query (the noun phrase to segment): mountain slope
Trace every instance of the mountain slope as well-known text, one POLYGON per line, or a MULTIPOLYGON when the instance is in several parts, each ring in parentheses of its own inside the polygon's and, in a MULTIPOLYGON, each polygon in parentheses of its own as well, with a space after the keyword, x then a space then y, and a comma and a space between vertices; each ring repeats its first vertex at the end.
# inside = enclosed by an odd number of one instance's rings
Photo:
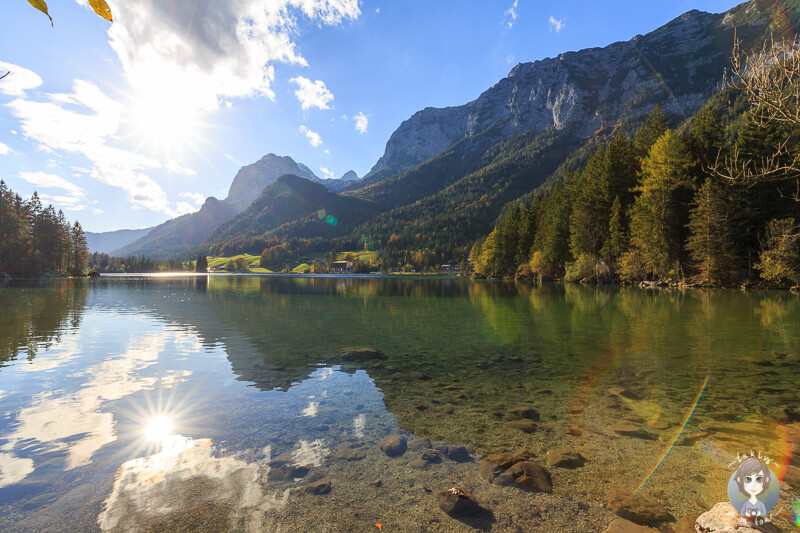
POLYGON ((236 208, 237 212, 241 212, 270 185, 276 181, 280 176, 288 174, 302 177, 314 182, 320 183, 324 182, 319 178, 305 165, 296 163, 290 156, 278 156, 271 153, 266 155, 256 162, 241 168, 237 173, 230 187, 228 196, 224 201, 236 208))
POLYGON ((109 253, 128 244, 129 244, 148 234, 153 228, 131 230, 120 230, 105 232, 86 232, 86 238, 90 253, 109 253))
POLYGON ((120 256, 141 255, 157 258, 166 258, 181 254, 204 241, 218 226, 235 216, 237 212, 234 207, 213 197, 209 197, 199 211, 169 220, 152 229, 148 234, 132 243, 113 251, 112 255, 120 256))
POLYGON ((284 175, 267 187, 259 197, 251 203, 247 209, 219 227, 206 239, 209 245, 235 240, 240 241, 263 236, 278 231, 283 237, 290 233, 292 237, 306 238, 319 237, 329 237, 345 234, 355 226, 375 214, 375 208, 371 203, 357 198, 342 196, 332 192, 321 185, 295 175, 284 175))
MULTIPOLYGON (((569 127, 575 134, 586 138, 602 127, 611 127, 621 120, 631 120, 646 115, 656 103, 671 115, 680 116, 691 114, 715 91, 729 64, 735 30, 745 48, 757 45, 772 28, 765 22, 770 20, 756 1, 737 6, 725 14, 713 14, 692 10, 644 36, 637 36, 626 42, 617 42, 604 47, 564 53, 556 57, 517 65, 507 76, 473 101, 461 106, 442 108, 425 108, 404 121, 388 140, 384 154, 365 177, 364 184, 369 185, 426 161, 462 139, 469 139, 492 127, 496 142, 524 132, 540 133, 551 129, 562 130, 569 127)), ((797 7, 791 1, 783 0, 785 13, 797 13, 797 7)))

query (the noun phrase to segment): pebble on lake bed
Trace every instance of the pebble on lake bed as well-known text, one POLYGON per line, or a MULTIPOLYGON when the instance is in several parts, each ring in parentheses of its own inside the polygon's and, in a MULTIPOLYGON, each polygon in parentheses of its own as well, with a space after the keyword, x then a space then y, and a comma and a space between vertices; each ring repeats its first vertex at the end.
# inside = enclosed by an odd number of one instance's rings
POLYGON ((407 439, 403 436, 394 435, 384 438, 380 443, 380 448, 387 456, 395 458, 403 455, 407 449, 407 439))
POLYGON ((617 486, 612 485, 609 490, 608 496, 607 507, 621 517, 632 521, 639 524, 649 525, 654 523, 672 520, 672 516, 661 503, 649 499, 639 494, 633 494, 617 486))
POLYGON ((455 487, 451 487, 438 493, 436 497, 440 509, 450 516, 455 517, 466 517, 479 515, 483 513, 487 513, 488 509, 480 502, 467 490, 455 487))

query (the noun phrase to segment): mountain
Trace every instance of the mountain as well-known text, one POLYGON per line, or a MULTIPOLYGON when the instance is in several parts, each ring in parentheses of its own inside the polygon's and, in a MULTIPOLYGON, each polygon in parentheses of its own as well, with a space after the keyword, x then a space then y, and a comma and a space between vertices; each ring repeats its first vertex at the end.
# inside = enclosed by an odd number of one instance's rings
POLYGON ((148 234, 129 244, 113 251, 112 255, 119 256, 142 255, 157 258, 166 258, 181 254, 204 241, 218 226, 234 217, 237 213, 237 209, 230 204, 219 200, 213 197, 208 197, 199 211, 166 221, 152 229, 148 234))
MULTIPOLYGON (((363 180, 367 184, 396 175, 433 157, 462 139, 468 140, 491 128, 495 142, 526 132, 540 133, 549 130, 568 130, 580 137, 589 138, 597 129, 612 127, 620 121, 638 120, 658 104, 668 113, 676 117, 689 115, 717 90, 729 61, 735 34, 747 49, 762 42, 769 28, 758 1, 743 4, 723 14, 711 14, 692 10, 644 36, 639 35, 626 42, 617 42, 602 48, 591 48, 529 63, 520 63, 504 78, 473 101, 461 106, 423 109, 404 121, 388 140, 384 153, 363 180)), ((783 0, 787 10, 797 13, 796 3, 783 0)))
POLYGON ((91 232, 86 232, 85 234, 90 253, 109 253, 117 249, 125 246, 146 235, 154 228, 150 228, 131 230, 121 230, 95 233, 91 232))
POLYGON ((241 168, 236 175, 230 187, 228 196, 224 201, 236 208, 237 212, 242 212, 249 206, 251 202, 261 194, 265 188, 276 181, 280 176, 288 174, 302 177, 314 182, 320 183, 324 182, 319 178, 306 166, 301 163, 297 163, 289 156, 278 156, 271 153, 266 155, 256 162, 241 168))
POLYGON ((338 179, 327 179, 322 181, 322 183, 325 187, 334 192, 341 192, 358 186, 360 179, 354 170, 350 170, 338 179))
POLYGON ((270 234, 284 237, 288 235, 299 238, 330 237, 346 234, 357 224, 373 216, 376 212, 372 204, 357 198, 339 195, 330 191, 322 185, 294 175, 284 175, 267 187, 259 197, 254 200, 246 210, 219 226, 207 240, 208 246, 233 240, 245 240, 270 234))

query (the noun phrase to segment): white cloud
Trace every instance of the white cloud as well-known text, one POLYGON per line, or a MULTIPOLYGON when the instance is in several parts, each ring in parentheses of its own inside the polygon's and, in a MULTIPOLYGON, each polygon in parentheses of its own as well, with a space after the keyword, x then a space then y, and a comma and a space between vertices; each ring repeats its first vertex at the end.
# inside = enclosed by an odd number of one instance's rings
POLYGON ((50 153, 59 150, 81 154, 93 164, 89 175, 102 183, 125 190, 134 208, 145 208, 174 215, 164 192, 156 182, 141 172, 166 167, 161 162, 143 155, 107 145, 109 141, 117 134, 125 107, 107 96, 94 84, 81 80, 75 80, 72 94, 47 94, 47 101, 35 101, 19 98, 7 104, 18 119, 24 136, 39 143, 39 147, 50 153))
POLYGON ((300 132, 306 136, 309 140, 310 144, 315 147, 317 147, 323 143, 319 134, 309 129, 305 126, 300 126, 300 132))
POLYGON ((551 32, 556 31, 554 32, 559 33, 562 29, 566 27, 565 19, 559 19, 561 20, 555 19, 552 15, 549 18, 549 24, 550 28, 549 28, 551 32))
POLYGON ((375 12, 377 13, 375 14, 379 14, 380 12, 380 8, 376 8, 375 12))
POLYGON ((325 167, 320 167, 320 171, 321 171, 325 179, 334 179, 335 177, 335 173, 327 168, 325 167))
POLYGON ((270 86, 275 74, 274 61, 307 66, 307 62, 297 50, 292 39, 297 30, 296 17, 301 13, 311 20, 328 25, 340 24, 344 19, 354 19, 361 15, 357 0, 170 0, 127 0, 113 5, 115 21, 109 28, 110 44, 120 58, 125 75, 137 93, 168 92, 183 98, 182 104, 199 109, 216 109, 222 97, 246 97, 262 95, 274 99, 274 93, 270 86))
POLYGON ((504 12, 504 21, 509 29, 511 29, 515 22, 518 17, 518 0, 514 0, 513 4, 509 9, 504 12))
POLYGON ((178 201, 176 207, 175 212, 176 216, 179 216, 195 212, 199 209, 198 208, 186 202, 178 201))
POLYGON ((36 88, 42 85, 43 81, 37 74, 32 71, 10 63, 0 61, 0 76, 8 72, 9 74, 0 81, 0 93, 17 97, 21 97, 25 95, 25 91, 36 88))
POLYGON ((5 155, 13 152, 10 147, 1 142, 0 143, 0 155, 5 155))
POLYGON ((326 149, 324 151, 323 149, 323 154, 328 155, 330 155, 330 150, 326 149))
POLYGON ((366 132, 368 124, 368 120, 366 115, 362 112, 360 112, 354 116, 355 124, 355 129, 362 134, 366 132))
POLYGON ((315 107, 321 109, 330 109, 328 103, 332 101, 334 97, 332 93, 328 90, 324 82, 320 80, 313 81, 301 76, 290 79, 290 82, 297 84, 298 88, 294 93, 300 103, 303 111, 315 107))
POLYGON ((182 192, 177 196, 191 200, 198 206, 201 206, 205 201, 205 197, 199 193, 182 192))
POLYGON ((42 188, 55 188, 64 190, 75 196, 84 196, 84 192, 81 188, 54 174, 49 174, 42 172, 20 172, 19 177, 28 182, 42 188))

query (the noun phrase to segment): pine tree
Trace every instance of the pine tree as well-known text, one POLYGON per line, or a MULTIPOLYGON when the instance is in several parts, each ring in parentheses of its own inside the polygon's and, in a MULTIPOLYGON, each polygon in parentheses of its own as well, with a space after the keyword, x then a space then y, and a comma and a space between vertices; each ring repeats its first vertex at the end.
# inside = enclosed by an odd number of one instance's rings
POLYGON ((732 209, 736 209, 721 187, 709 177, 695 195, 695 207, 692 209, 688 226, 691 232, 686 244, 691 257, 710 282, 714 283, 726 283, 730 281, 732 272, 738 268, 733 231, 733 216, 732 209))
POLYGON ((667 130, 656 142, 642 163, 641 181, 637 189, 640 193, 632 208, 630 225, 632 238, 636 242, 640 252, 647 262, 649 273, 659 277, 682 274, 680 266, 683 251, 682 230, 685 224, 681 216, 681 208, 676 199, 676 193, 691 186, 688 173, 690 161, 686 148, 681 141, 671 130, 667 130))
POLYGON ((609 223, 608 236, 601 251, 602 256, 613 270, 616 270, 617 262, 628 249, 629 239, 627 225, 623 208, 619 196, 617 196, 612 205, 609 223))
POLYGON ((73 261, 72 266, 72 271, 73 275, 79 275, 85 272, 88 264, 88 259, 89 255, 88 251, 88 247, 84 232, 79 222, 77 221, 73 224, 71 233, 72 241, 72 257, 73 261))
POLYGON ((656 104, 642 126, 637 132, 634 137, 633 146, 635 154, 640 158, 646 157, 652 147, 655 143, 670 127, 670 120, 662 111, 660 105, 656 104))

